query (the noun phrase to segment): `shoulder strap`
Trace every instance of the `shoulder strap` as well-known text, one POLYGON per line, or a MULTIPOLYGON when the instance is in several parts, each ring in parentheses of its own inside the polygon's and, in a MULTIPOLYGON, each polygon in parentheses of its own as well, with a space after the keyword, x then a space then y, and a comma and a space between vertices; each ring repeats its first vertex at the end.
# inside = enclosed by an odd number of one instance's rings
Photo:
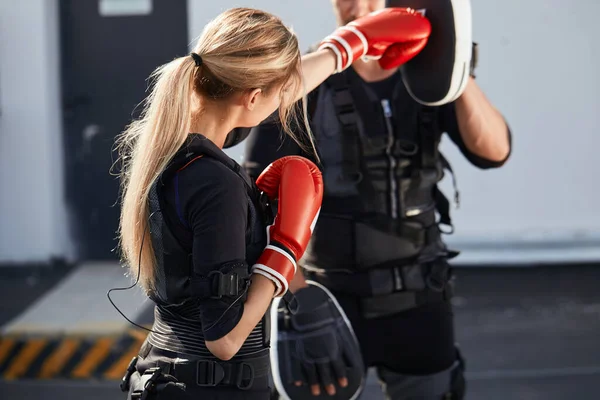
MULTIPOLYGON (((442 168, 450 173, 452 177, 454 193, 454 202, 458 208, 460 199, 455 174, 449 162, 438 149, 438 135, 439 131, 438 122, 438 107, 421 106, 419 110, 418 119, 418 127, 421 144, 421 166, 426 169, 437 168, 437 161, 441 162, 442 168)), ((438 211, 440 215, 440 223, 450 227, 450 231, 445 233, 452 233, 454 229, 450 215, 450 202, 436 184, 434 195, 438 211)))
POLYGON ((342 167, 344 178, 357 182, 362 181, 363 175, 360 163, 361 154, 360 153, 359 116, 355 106, 353 97, 347 75, 344 73, 338 73, 329 77, 326 82, 331 89, 334 108, 342 130, 341 138, 342 150, 342 167))
POLYGON ((437 112, 437 108, 426 106, 419 106, 417 128, 421 149, 421 167, 424 169, 433 169, 437 168, 438 155, 439 155, 437 144, 438 128, 437 120, 438 116, 437 112))

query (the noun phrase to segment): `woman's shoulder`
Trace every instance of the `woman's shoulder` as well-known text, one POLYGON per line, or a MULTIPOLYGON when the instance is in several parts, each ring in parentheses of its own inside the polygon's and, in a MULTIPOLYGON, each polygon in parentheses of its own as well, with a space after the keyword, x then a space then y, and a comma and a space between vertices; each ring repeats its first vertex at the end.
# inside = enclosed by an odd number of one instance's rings
POLYGON ((208 156, 201 156, 188 163, 177 171, 177 185, 180 192, 196 192, 202 189, 207 195, 209 190, 218 193, 243 194, 246 190, 243 179, 233 170, 228 166, 218 160, 208 156))

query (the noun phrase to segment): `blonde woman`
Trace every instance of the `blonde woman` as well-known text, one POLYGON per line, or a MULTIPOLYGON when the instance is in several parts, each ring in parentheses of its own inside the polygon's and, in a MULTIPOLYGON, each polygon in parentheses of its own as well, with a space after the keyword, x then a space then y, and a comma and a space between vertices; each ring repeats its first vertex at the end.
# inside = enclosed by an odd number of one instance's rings
POLYGON ((394 43, 394 33, 382 32, 379 16, 366 16, 364 27, 341 28, 325 39, 319 51, 301 58, 296 37, 277 17, 256 9, 236 8, 224 12, 207 25, 191 55, 175 59, 155 70, 153 86, 140 119, 133 122, 118 140, 124 164, 122 176, 123 194, 120 236, 122 256, 141 286, 155 303, 155 322, 148 337, 127 372, 122 389, 129 392, 129 398, 162 399, 269 399, 269 327, 266 312, 274 296, 288 296, 289 283, 294 275, 297 260, 303 255, 320 209, 323 186, 319 170, 309 160, 299 157, 288 157, 278 160, 265 169, 254 186, 236 162, 225 155, 221 148, 242 130, 255 126, 277 110, 283 130, 304 147, 313 140, 300 140, 289 126, 299 126, 295 113, 295 103, 334 72, 343 70, 358 58, 367 54, 372 44, 380 44, 379 50, 394 43), (278 201, 277 216, 269 215, 268 199, 278 201))

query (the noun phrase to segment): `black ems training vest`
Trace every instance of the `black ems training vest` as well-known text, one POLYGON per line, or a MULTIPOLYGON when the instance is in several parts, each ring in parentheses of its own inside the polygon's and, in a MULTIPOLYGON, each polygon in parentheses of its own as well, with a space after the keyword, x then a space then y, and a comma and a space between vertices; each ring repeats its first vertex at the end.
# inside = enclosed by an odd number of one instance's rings
MULTIPOLYGON (((151 236, 157 263, 156 290, 149 296, 157 305, 155 309, 155 327, 160 326, 161 331, 182 329, 182 332, 196 332, 193 337, 179 341, 176 335, 169 336, 152 333, 149 336, 150 343, 164 349, 199 356, 213 358, 204 345, 196 304, 209 299, 218 299, 225 296, 233 298, 243 295, 241 301, 245 301, 245 293, 250 281, 250 266, 254 264, 266 246, 266 227, 273 219, 271 210, 253 182, 241 171, 241 167, 207 139, 200 135, 191 135, 188 140, 153 186, 150 195, 150 222, 151 236), (177 172, 201 156, 217 160, 232 170, 243 180, 247 190, 248 212, 248 227, 246 231, 246 262, 236 264, 224 269, 214 271, 205 276, 193 273, 192 243, 193 235, 190 229, 181 222, 175 210, 166 206, 164 188, 165 184, 172 181, 177 172), (185 345, 192 340, 199 342, 190 346, 185 345)), ((257 326, 238 354, 253 353, 259 348, 267 348, 269 344, 269 316, 268 312, 257 326), (263 340, 257 340, 259 335, 263 340)))
MULTIPOLYGON (((151 226, 153 245, 158 266, 157 293, 153 293, 152 300, 159 304, 176 304, 191 297, 200 299, 230 295, 236 290, 236 281, 227 276, 216 273, 210 277, 193 277, 192 242, 192 232, 188 227, 184 226, 175 211, 166 207, 162 189, 165 183, 171 181, 177 172, 189 163, 202 156, 210 157, 222 163, 236 173, 244 182, 247 189, 248 209, 248 228, 246 232, 246 260, 249 266, 255 263, 266 245, 266 231, 270 210, 260 196, 258 188, 241 170, 240 166, 228 157, 206 139, 197 136, 186 143, 184 150, 179 152, 152 188, 150 199, 151 226), (168 269, 169 273, 164 272, 168 269)), ((236 271, 240 279, 237 285, 241 285, 249 276, 248 272, 236 271)))
POLYGON ((352 68, 327 79, 315 95, 318 106, 311 105, 312 121, 322 165, 325 189, 322 210, 305 257, 307 267, 333 272, 344 272, 430 261, 439 257, 451 257, 457 254, 448 250, 441 239, 440 223, 452 227, 449 212, 450 204, 437 185, 444 175, 444 169, 453 172, 448 162, 438 150, 441 134, 437 121, 438 108, 421 106, 410 97, 400 79, 395 79, 396 84, 391 99, 377 99, 352 68))

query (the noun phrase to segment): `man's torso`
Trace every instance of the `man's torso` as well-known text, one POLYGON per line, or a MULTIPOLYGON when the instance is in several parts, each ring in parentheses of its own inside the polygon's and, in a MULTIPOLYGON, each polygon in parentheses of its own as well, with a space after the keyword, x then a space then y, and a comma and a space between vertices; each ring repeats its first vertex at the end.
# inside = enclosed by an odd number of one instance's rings
POLYGON ((330 78, 311 95, 316 104, 311 120, 323 169, 325 189, 322 211, 305 258, 308 264, 331 270, 360 270, 392 263, 413 262, 417 259, 434 258, 445 252, 445 247, 441 241, 436 222, 437 183, 443 178, 443 164, 437 154, 441 131, 435 123, 428 125, 428 130, 424 132, 422 120, 425 112, 436 114, 437 109, 424 109, 410 97, 404 86, 399 72, 382 81, 367 83, 350 69, 330 78))

